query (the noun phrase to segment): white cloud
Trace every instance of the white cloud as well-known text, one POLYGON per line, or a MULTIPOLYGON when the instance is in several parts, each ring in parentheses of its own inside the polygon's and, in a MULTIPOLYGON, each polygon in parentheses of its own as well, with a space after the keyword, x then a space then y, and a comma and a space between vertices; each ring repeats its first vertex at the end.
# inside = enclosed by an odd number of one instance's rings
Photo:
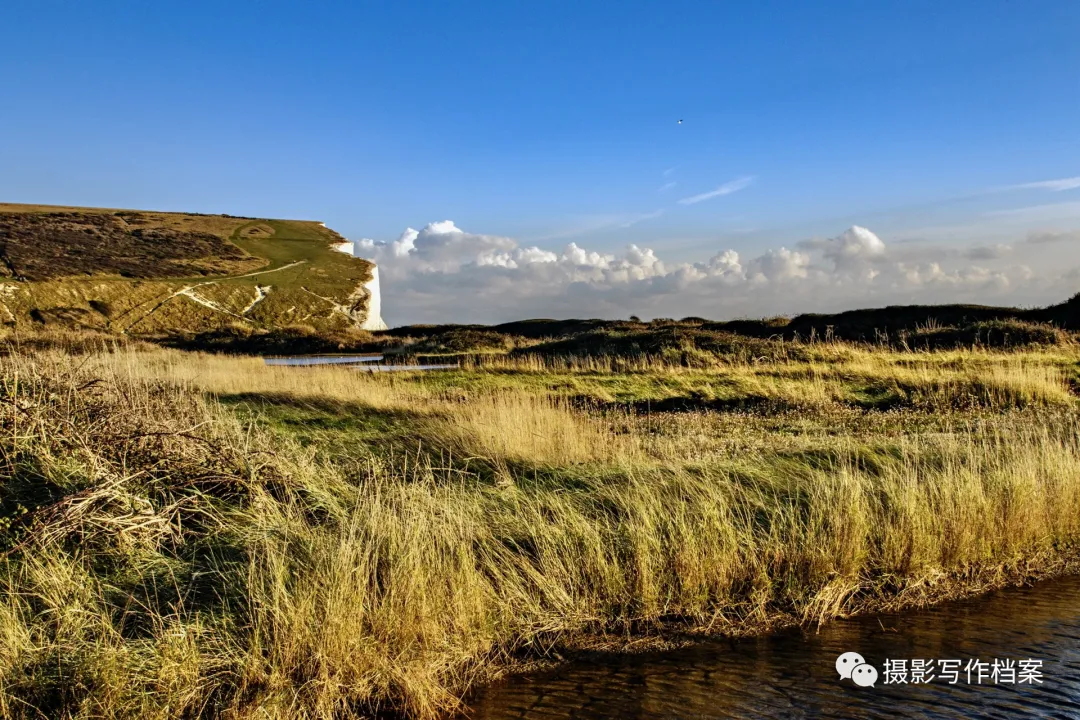
POLYGON ((884 242, 874 233, 868 229, 860 226, 853 226, 839 236, 827 239, 815 239, 802 242, 799 246, 809 249, 820 250, 824 258, 832 262, 835 270, 839 272, 847 272, 862 268, 876 259, 884 256, 886 250, 884 242))
POLYGON ((968 302, 1047 303, 1076 292, 1061 273, 1070 269, 1054 258, 1051 275, 1008 263, 1009 244, 983 245, 960 249, 902 246, 899 253, 868 228, 855 226, 837 236, 803 241, 794 246, 766 249, 744 260, 734 249, 721 250, 700 262, 667 262, 652 248, 631 244, 621 253, 600 253, 571 242, 560 249, 524 246, 511 238, 465 232, 449 220, 406 231, 394 242, 361 240, 352 244, 354 254, 375 260, 380 265, 385 317, 395 324, 418 322, 496 322, 532 317, 601 317, 698 315, 718 318, 835 310, 895 303, 968 302))
POLYGON ((689 205, 694 204, 717 197, 728 195, 741 190, 749 186, 754 180, 754 176, 745 176, 724 184, 714 190, 697 195, 677 200, 680 205, 689 205))
POLYGON ((658 188, 658 192, 663 193, 668 191, 676 187, 677 183, 674 181, 668 181, 658 188))
POLYGON ((810 260, 808 255, 782 247, 775 250, 771 249, 749 263, 748 274, 750 279, 758 280, 763 279, 775 282, 807 277, 810 260))
POLYGON ((407 228, 402 234, 391 246, 394 255, 398 257, 403 257, 408 255, 414 248, 415 241, 418 235, 417 231, 411 228, 407 228))
POLYGON ((736 278, 742 277, 743 272, 738 253, 729 249, 716 254, 712 257, 703 265, 694 266, 712 276, 736 278))

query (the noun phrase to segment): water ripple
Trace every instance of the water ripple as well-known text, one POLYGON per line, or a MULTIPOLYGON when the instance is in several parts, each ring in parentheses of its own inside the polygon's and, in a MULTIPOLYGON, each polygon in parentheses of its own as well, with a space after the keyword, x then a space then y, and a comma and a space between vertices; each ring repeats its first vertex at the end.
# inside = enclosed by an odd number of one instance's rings
POLYGON ((947 604, 929 610, 835 622, 814 633, 794 630, 763 638, 713 642, 678 651, 621 657, 601 662, 577 662, 546 673, 514 679, 479 692, 472 702, 472 717, 479 720, 574 718, 583 720, 653 718, 960 718, 1080 718, 1080 578, 1065 578, 1029 588, 1003 590, 977 599, 947 604), (962 659, 960 680, 954 685, 938 680, 928 684, 884 684, 884 676, 875 687, 861 688, 838 678, 833 661, 844 651, 857 651, 881 672, 885 659, 962 659), (995 659, 1043 659, 1041 684, 968 684, 962 665, 973 659, 988 661, 995 659))

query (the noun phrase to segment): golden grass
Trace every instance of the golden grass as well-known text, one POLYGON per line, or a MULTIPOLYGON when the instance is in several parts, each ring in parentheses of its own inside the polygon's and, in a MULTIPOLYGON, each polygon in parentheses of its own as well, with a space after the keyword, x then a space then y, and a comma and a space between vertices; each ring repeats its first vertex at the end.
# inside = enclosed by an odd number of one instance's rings
POLYGON ((0 508, 11 521, 0 566, 0 714, 12 717, 179 717, 208 713, 237 718, 343 717, 389 710, 426 718, 457 708, 463 690, 524 656, 644 635, 749 632, 879 608, 908 606, 1060 570, 1075 557, 1080 534, 1080 424, 1060 361, 1050 356, 842 354, 809 364, 743 364, 723 370, 739 392, 762 393, 805 408, 783 417, 714 413, 646 418, 574 407, 560 391, 485 385, 484 369, 453 387, 433 376, 368 376, 341 368, 268 368, 256 360, 137 349, 75 357, 57 353, 4 357, 0 369, 0 508), (279 427, 245 424, 213 398, 260 397, 283 407, 318 401, 345 422, 365 408, 406 414, 419 441, 410 456, 377 449, 341 459, 302 445, 279 427), (844 409, 853 384, 869 377, 918 399, 905 414, 844 409), (755 453, 693 452, 741 432, 755 453), (786 423, 783 437, 768 423, 786 423))

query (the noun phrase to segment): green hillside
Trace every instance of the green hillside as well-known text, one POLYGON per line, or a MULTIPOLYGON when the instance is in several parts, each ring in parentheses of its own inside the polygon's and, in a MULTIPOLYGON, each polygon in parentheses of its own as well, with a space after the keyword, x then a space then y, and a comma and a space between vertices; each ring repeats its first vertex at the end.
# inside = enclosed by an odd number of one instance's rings
POLYGON ((0 322, 12 327, 86 329, 142 336, 163 336, 210 331, 240 325, 256 330, 301 325, 325 331, 359 326, 366 317, 368 296, 363 284, 372 278, 372 264, 333 249, 345 239, 319 222, 131 210, 0 204, 0 322))

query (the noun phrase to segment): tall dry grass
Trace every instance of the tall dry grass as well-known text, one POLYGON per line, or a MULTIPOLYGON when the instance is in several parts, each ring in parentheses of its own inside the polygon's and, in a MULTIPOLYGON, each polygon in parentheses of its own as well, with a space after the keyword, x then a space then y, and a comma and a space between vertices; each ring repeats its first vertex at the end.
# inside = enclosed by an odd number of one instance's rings
POLYGON ((1058 569, 1075 555, 1080 531, 1080 430, 1075 414, 1063 413, 1052 426, 1019 413, 981 433, 904 437, 881 449, 841 438, 813 452, 767 454, 708 463, 661 462, 640 436, 625 447, 609 423, 555 398, 508 393, 457 396, 422 383, 360 377, 346 372, 262 368, 258 363, 175 353, 118 354, 77 359, 58 354, 3 358, 0 389, 1 509, 9 519, 0 567, 0 714, 12 717, 182 717, 208 713, 237 718, 340 717, 389 709, 422 718, 453 710, 466 686, 526 654, 645 632, 750 632, 789 622, 814 622, 865 609, 915 604, 1058 569), (283 436, 249 425, 197 391, 331 397, 339 402, 420 406, 416 421, 462 452, 483 452, 506 468, 503 482, 490 483, 419 454, 410 460, 374 453, 362 465, 337 463, 283 436), (538 482, 521 467, 557 467, 562 480, 538 482))

